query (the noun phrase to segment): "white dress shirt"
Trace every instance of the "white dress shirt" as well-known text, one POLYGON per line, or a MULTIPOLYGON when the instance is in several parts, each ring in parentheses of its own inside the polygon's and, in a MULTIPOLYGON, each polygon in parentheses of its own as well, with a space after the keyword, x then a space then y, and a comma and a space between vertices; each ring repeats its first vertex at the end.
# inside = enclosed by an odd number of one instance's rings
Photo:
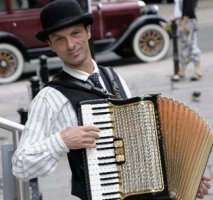
MULTIPOLYGON (((45 87, 40 91, 32 101, 29 109, 29 113, 28 120, 26 124, 23 132, 17 149, 13 155, 12 160, 12 166, 13 174, 20 179, 24 180, 28 180, 40 176, 45 176, 49 174, 55 170, 61 158, 66 155, 69 150, 63 141, 60 134, 61 131, 68 127, 78 126, 78 122, 76 114, 72 105, 68 99, 57 90, 51 87, 45 87)), ((66 72, 77 78, 86 81, 90 75, 88 73, 77 70, 64 66, 63 69, 66 72)), ((127 97, 131 97, 130 92, 124 80, 120 77, 119 77, 122 84, 127 95, 127 97)), ((93 60, 95 68, 93 71, 99 73, 99 70, 95 62, 93 60)), ((106 88, 103 81, 101 77, 99 76, 100 81, 103 87, 106 88)))

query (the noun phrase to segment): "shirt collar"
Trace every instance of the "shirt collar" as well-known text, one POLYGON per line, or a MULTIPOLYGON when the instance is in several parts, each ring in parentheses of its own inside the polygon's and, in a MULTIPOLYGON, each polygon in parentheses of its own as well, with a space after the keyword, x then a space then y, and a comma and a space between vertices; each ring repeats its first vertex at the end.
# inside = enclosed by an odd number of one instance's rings
MULTIPOLYGON (((63 69, 64 71, 74 77, 80 80, 87 81, 88 78, 90 74, 86 72, 72 68, 65 65, 64 64, 63 69)), ((98 73, 99 75, 99 69, 95 61, 93 60, 92 59, 93 63, 94 69, 93 73, 98 73)))

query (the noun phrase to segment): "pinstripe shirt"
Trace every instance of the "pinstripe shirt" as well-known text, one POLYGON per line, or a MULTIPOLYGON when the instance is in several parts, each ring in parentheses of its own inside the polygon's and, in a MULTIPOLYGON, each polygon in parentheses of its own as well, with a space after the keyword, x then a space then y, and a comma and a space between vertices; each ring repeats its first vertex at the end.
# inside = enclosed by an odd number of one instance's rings
MULTIPOLYGON (((57 167, 61 158, 66 155, 69 150, 63 141, 61 137, 60 132, 64 129, 68 127, 72 127, 78 125, 77 117, 72 105, 68 99, 55 89, 50 87, 46 87, 40 91, 34 99, 33 99, 29 108, 28 120, 25 125, 18 147, 13 155, 12 160, 12 166, 13 174, 18 178, 24 180, 28 180, 40 176, 45 176, 49 174, 54 171, 57 167)), ((89 75, 88 73, 73 69, 64 66, 63 70, 76 78, 86 81, 89 75)), ((126 84, 123 79, 119 77, 126 93, 129 98, 131 96, 130 92, 126 84)), ((95 62, 94 63, 95 69, 93 71, 99 73, 99 70, 95 62)), ((101 77, 99 76, 100 81, 103 87, 106 88, 103 81, 101 77)))

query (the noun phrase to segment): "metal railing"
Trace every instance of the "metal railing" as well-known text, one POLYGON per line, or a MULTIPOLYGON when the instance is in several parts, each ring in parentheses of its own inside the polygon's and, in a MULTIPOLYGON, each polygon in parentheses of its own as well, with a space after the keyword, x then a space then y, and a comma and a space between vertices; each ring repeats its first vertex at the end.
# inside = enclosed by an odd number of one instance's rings
MULTIPOLYGON (((21 133, 24 128, 24 126, 18 123, 0 117, 0 128, 2 128, 11 132, 12 132, 13 140, 13 145, 14 149, 16 149, 20 138, 21 133)), ((29 182, 27 181, 23 181, 16 179, 15 178, 16 182, 15 184, 16 194, 16 199, 19 200, 30 200, 29 189, 29 182)), ((12 169, 11 170, 12 172, 12 169)))

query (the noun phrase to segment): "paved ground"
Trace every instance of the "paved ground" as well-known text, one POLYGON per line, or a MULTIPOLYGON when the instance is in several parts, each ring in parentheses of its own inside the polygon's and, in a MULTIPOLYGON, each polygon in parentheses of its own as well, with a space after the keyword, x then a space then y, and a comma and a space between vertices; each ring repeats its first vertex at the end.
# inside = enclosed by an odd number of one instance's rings
MULTIPOLYGON (((169 56, 165 60, 155 63, 143 64, 136 62, 131 65, 131 68, 126 66, 118 67, 115 68, 118 73, 126 80, 134 96, 139 96, 146 93, 160 93, 163 95, 171 97, 185 103, 198 112, 208 121, 211 127, 213 127, 213 116, 212 112, 213 108, 213 95, 212 91, 213 85, 212 77, 213 73, 213 64, 212 60, 213 54, 213 48, 212 51, 204 52, 202 55, 202 66, 203 78, 197 82, 191 82, 189 79, 193 72, 193 67, 189 66, 187 69, 187 74, 185 79, 177 83, 171 83, 170 78, 173 73, 173 59, 169 56), (197 91, 201 92, 200 98, 195 101, 192 96, 193 91, 197 91)), ((0 87, 0 116, 14 121, 19 122, 19 116, 16 111, 20 108, 27 108, 30 102, 29 91, 29 84, 24 81, 20 81, 14 84, 2 85, 0 87)), ((43 196, 43 200, 54 200, 67 199, 76 200, 76 198, 70 196, 69 187, 70 189, 70 174, 66 158, 64 158, 55 173, 54 173, 48 177, 43 178, 39 178, 39 183, 43 196)), ((198 12, 201 28, 213 23, 211 18, 213 9, 213 4, 210 0, 200 1, 198 12)), ((11 143, 12 139, 11 134, 1 129, 0 134, 0 145, 4 144, 11 143)), ((213 159, 211 155, 206 168, 205 174, 213 176, 213 159)), ((161 14, 167 16, 172 16, 172 8, 170 4, 169 6, 161 6, 161 14)), ((210 193, 204 200, 213 200, 213 189, 211 189, 210 193)), ((0 200, 3 199, 2 193, 0 196, 0 200)))

